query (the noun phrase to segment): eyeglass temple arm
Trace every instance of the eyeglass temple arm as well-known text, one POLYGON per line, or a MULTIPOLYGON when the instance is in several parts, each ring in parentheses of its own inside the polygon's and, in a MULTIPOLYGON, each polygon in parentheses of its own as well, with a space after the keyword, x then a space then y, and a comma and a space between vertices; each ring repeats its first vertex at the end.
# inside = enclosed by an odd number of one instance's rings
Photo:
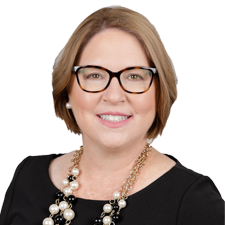
POLYGON ((74 67, 74 72, 76 72, 78 68, 79 70, 80 66, 74 66, 73 69, 74 67))
POLYGON ((157 70, 156 68, 147 67, 143 67, 141 68, 147 69, 151 69, 154 74, 158 71, 157 70))

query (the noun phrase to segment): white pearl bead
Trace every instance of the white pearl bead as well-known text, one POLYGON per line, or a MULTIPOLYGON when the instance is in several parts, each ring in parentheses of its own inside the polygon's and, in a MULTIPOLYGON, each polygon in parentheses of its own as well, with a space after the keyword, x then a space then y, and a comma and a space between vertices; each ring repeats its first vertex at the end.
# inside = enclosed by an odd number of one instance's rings
POLYGON ((71 170, 71 174, 75 176, 77 176, 79 173, 79 169, 75 167, 71 170))
POLYGON ((113 193, 113 198, 115 199, 119 199, 120 197, 120 193, 121 192, 117 191, 113 193))
POLYGON ((79 187, 79 183, 77 181, 74 181, 70 182, 70 188, 74 190, 75 190, 79 187))
POLYGON ((66 187, 64 190, 65 197, 66 196, 68 196, 72 194, 72 189, 70 187, 66 187))
POLYGON ((118 203, 118 204, 120 207, 121 208, 127 207, 126 206, 126 201, 123 199, 121 199, 118 203))
POLYGON ((65 106, 66 106, 67 109, 71 109, 71 105, 68 101, 65 106))
POLYGON ((107 213, 110 213, 112 210, 112 206, 109 204, 105 204, 103 207, 103 211, 107 213))
POLYGON ((67 179, 63 179, 62 182, 63 187, 67 186, 69 184, 69 180, 67 179))
POLYGON ((109 216, 105 216, 103 219, 103 224, 106 224, 107 225, 111 223, 112 221, 111 217, 109 216))
POLYGON ((75 216, 75 212, 71 209, 66 209, 63 215, 66 220, 72 220, 75 216))
POLYGON ((59 208, 58 205, 54 204, 52 204, 49 208, 50 213, 53 214, 57 214, 59 212, 59 208))
POLYGON ((54 221, 50 218, 46 218, 44 219, 42 224, 45 225, 54 225, 54 221))
POLYGON ((62 201, 61 203, 60 201, 59 208, 62 212, 63 211, 69 208, 69 206, 67 202, 66 201, 62 201))

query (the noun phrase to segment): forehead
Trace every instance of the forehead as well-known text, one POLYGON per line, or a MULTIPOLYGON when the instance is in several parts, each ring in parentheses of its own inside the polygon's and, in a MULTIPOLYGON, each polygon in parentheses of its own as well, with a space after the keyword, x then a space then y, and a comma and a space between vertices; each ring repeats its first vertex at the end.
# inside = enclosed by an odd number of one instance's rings
POLYGON ((117 71, 127 67, 134 66, 149 66, 148 60, 142 47, 140 43, 135 36, 127 32, 117 29, 107 29, 93 36, 85 46, 80 56, 79 65, 95 65, 102 66, 113 71, 117 71))

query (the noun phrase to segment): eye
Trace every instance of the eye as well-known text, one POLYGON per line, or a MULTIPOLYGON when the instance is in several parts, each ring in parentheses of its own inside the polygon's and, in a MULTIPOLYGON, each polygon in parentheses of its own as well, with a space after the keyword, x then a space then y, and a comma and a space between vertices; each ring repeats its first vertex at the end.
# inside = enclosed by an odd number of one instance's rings
POLYGON ((136 74, 130 74, 128 78, 132 80, 135 80, 142 79, 144 78, 140 75, 136 74))
POLYGON ((92 73, 94 74, 90 74, 85 78, 88 79, 97 79, 101 78, 101 75, 96 73, 92 73))

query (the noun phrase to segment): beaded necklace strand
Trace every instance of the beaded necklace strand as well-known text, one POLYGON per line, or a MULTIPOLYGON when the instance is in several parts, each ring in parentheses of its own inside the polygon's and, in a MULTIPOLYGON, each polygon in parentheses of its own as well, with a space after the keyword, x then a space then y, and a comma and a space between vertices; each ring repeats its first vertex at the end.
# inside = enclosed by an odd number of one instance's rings
MULTIPOLYGON (((79 187, 79 183, 77 181, 77 176, 79 175, 79 171, 78 167, 81 157, 83 153, 83 146, 81 146, 79 150, 75 151, 72 160, 73 165, 69 168, 68 173, 68 177, 62 180, 62 188, 56 194, 56 199, 55 204, 52 204, 49 208, 50 213, 49 217, 44 219, 42 224, 45 225, 64 225, 69 225, 75 216, 75 212, 71 209, 74 203, 76 198, 74 194, 75 190, 79 187)), ((93 219, 93 225, 115 225, 115 222, 119 220, 119 215, 122 208, 126 207, 126 201, 128 197, 128 193, 131 189, 133 185, 138 179, 138 175, 143 167, 148 155, 151 151, 152 146, 149 145, 151 144, 147 142, 143 150, 135 162, 129 176, 123 183, 119 191, 113 192, 113 199, 109 200, 109 202, 103 206, 103 211, 100 216, 93 219)))

